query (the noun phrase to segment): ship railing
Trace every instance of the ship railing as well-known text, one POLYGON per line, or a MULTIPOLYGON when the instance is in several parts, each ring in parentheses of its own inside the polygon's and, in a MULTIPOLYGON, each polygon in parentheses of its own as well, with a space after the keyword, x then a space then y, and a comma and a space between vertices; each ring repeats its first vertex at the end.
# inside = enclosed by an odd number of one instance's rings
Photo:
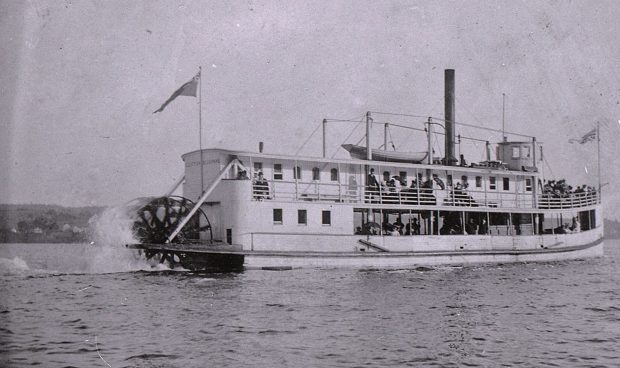
POLYGON ((370 204, 431 206, 438 205, 464 207, 500 208, 516 208, 565 209, 584 207, 597 204, 600 200, 598 193, 594 191, 579 193, 574 193, 561 197, 545 194, 539 195, 536 202, 532 192, 510 192, 475 190, 461 190, 448 187, 444 189, 436 188, 414 188, 368 187, 363 185, 339 183, 328 183, 317 181, 298 181, 270 180, 260 185, 252 184, 252 198, 256 200, 303 201, 319 201, 370 204))
POLYGON ((571 193, 562 196, 546 193, 539 196, 538 201, 538 208, 543 209, 564 209, 577 208, 589 206, 599 203, 600 197, 598 191, 587 191, 589 192, 571 193))
POLYGON ((358 189, 355 185, 342 185, 338 183, 327 183, 316 181, 307 182, 307 181, 270 180, 261 185, 253 184, 252 189, 252 198, 256 200, 267 200, 290 201, 302 200, 311 201, 354 202, 363 202, 358 189))
POLYGON ((390 190, 390 188, 383 188, 369 187, 367 188, 359 188, 363 190, 365 203, 382 204, 405 205, 431 206, 437 204, 437 199, 432 189, 424 188, 406 188, 399 191, 397 190, 390 190))

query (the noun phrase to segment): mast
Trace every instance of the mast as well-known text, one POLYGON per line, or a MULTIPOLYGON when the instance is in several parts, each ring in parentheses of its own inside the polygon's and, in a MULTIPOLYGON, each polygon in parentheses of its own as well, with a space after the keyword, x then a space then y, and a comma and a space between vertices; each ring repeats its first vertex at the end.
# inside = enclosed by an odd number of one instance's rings
POLYGON ((502 93, 502 137, 503 141, 507 141, 505 133, 505 93, 502 93))
POLYGON ((601 171, 600 150, 600 123, 601 122, 597 121, 596 133, 597 139, 597 160, 598 182, 598 203, 602 203, 601 192, 601 171))
POLYGON ((198 91, 199 97, 198 104, 199 126, 199 138, 200 160, 200 167, 201 183, 201 187, 200 194, 204 193, 204 167, 202 143, 202 108, 201 104, 202 92, 202 79, 201 72, 202 68, 199 65, 199 86, 198 91))

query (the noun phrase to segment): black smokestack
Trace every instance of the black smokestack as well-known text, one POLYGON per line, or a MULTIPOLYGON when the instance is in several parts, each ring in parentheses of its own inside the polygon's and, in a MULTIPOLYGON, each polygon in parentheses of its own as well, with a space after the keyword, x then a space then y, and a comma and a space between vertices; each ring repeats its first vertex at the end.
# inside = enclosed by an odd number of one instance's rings
POLYGON ((454 153, 455 149, 455 131, 454 127, 455 117, 455 71, 452 69, 446 69, 444 74, 445 78, 445 156, 444 161, 445 165, 452 166, 456 164, 457 160, 454 153))

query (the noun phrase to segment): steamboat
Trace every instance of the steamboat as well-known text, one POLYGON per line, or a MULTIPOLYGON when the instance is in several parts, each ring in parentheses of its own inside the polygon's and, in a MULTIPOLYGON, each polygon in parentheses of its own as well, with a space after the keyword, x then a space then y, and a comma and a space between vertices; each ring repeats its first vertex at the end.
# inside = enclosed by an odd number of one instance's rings
POLYGON ((463 156, 456 157, 454 70, 445 71, 445 114, 443 118, 425 118, 418 129, 426 135, 422 148, 416 152, 388 151, 388 124, 375 120, 381 113, 367 112, 362 122, 366 125, 365 144, 342 144, 351 158, 328 158, 326 154, 327 119, 323 121, 323 154, 320 158, 264 153, 261 144, 256 152, 210 148, 184 153, 185 175, 165 196, 136 200, 130 205, 135 215, 134 230, 140 243, 127 245, 153 261, 193 269, 287 269, 307 267, 331 268, 414 268, 422 266, 569 260, 603 255, 603 229, 600 188, 585 186, 574 189, 546 181, 541 168, 542 145, 533 137, 511 133, 494 143, 483 140, 487 160, 468 164, 463 156), (371 132, 382 124, 385 132, 384 147, 374 148, 371 132), (437 157, 433 148, 433 138, 445 136, 443 157, 437 157), (183 197, 171 196, 182 185, 183 197), (491 157, 492 143, 495 147, 495 157, 491 157))

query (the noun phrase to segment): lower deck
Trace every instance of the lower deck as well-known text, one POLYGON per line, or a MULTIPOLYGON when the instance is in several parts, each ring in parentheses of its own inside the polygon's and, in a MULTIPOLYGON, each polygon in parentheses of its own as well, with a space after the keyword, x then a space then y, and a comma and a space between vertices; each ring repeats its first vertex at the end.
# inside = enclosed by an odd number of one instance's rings
MULTIPOLYGON (((485 236, 477 236, 468 240, 462 235, 390 238, 386 237, 356 236, 340 239, 338 249, 334 251, 325 251, 291 250, 289 245, 277 251, 273 245, 263 247, 258 244, 250 250, 245 250, 239 246, 192 244, 135 244, 128 247, 142 250, 148 253, 161 253, 161 259, 175 260, 185 268, 194 269, 216 268, 223 269, 248 269, 257 268, 278 270, 307 267, 337 268, 412 268, 421 266, 479 264, 484 263, 541 262, 588 258, 603 255, 602 227, 579 234, 560 234, 522 237, 518 243, 506 241, 507 237, 485 236)), ((306 236, 296 236, 306 244, 305 249, 312 248, 313 243, 326 241, 319 237, 311 239, 306 236)), ((277 242, 275 238, 265 238, 277 242)))

